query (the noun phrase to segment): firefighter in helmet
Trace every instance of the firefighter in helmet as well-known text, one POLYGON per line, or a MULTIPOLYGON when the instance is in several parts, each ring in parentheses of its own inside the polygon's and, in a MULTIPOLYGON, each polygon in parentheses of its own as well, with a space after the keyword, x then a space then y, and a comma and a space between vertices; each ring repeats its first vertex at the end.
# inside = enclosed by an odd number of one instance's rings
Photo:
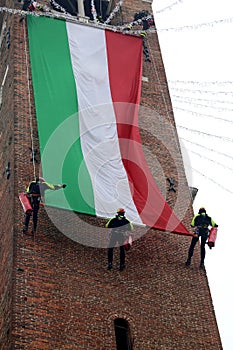
POLYGON ((122 208, 118 208, 117 211, 116 215, 107 222, 106 227, 107 228, 111 228, 112 230, 111 231, 108 252, 108 270, 112 270, 113 256, 113 252, 114 248, 118 242, 118 244, 120 248, 120 271, 122 271, 125 267, 125 252, 124 241, 126 237, 127 233, 127 231, 131 231, 133 230, 133 226, 131 222, 125 216, 125 210, 122 208))
MULTIPOLYGON (((36 232, 38 217, 38 213, 40 205, 41 199, 45 198, 44 197, 44 194, 46 190, 57 190, 63 188, 67 187, 66 186, 65 184, 58 185, 54 185, 47 182, 42 178, 41 177, 37 177, 36 179, 30 182, 26 190, 27 195, 33 210, 32 216, 33 220, 33 228, 32 233, 36 232)), ((27 233, 31 215, 26 213, 25 216, 23 231, 25 233, 27 233)))
POLYGON ((204 268, 205 250, 205 246, 209 233, 209 227, 218 227, 218 226, 213 220, 210 216, 207 215, 205 207, 201 207, 198 212, 193 218, 191 222, 191 227, 195 228, 194 229, 194 236, 192 239, 189 249, 188 254, 188 258, 186 262, 186 266, 189 266, 191 263, 191 259, 193 255, 194 249, 196 244, 199 240, 200 237, 201 239, 200 252, 201 255, 200 268, 204 268))

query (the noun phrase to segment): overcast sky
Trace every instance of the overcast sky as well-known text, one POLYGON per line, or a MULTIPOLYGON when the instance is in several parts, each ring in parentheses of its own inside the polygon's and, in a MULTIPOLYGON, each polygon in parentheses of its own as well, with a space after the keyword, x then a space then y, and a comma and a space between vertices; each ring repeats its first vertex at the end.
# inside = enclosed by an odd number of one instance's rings
POLYGON ((215 247, 210 251, 207 246, 206 266, 208 278, 221 337, 224 350, 233 350, 233 334, 232 330, 233 320, 233 281, 231 252, 233 244, 233 235, 231 221, 233 197, 233 71, 233 52, 231 42, 231 35, 233 31, 233 0, 224 0, 220 2, 215 0, 158 0, 153 2, 153 7, 158 34, 178 131, 183 151, 186 172, 190 186, 197 187, 199 191, 194 203, 195 213, 201 205, 206 207, 208 213, 219 226, 218 236, 215 247))

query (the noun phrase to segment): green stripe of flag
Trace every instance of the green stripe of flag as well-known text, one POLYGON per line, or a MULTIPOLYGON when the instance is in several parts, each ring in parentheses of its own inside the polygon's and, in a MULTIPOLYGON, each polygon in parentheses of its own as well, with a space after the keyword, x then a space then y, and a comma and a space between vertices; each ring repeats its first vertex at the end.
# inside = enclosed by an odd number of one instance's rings
POLYGON ((48 182, 57 183, 67 183, 67 188, 63 191, 48 192, 46 198, 46 204, 61 208, 69 209, 90 214, 95 215, 95 209, 93 192, 91 180, 84 161, 79 136, 78 107, 75 82, 72 68, 66 29, 66 22, 59 20, 54 20, 44 17, 27 16, 28 27, 30 56, 37 119, 42 163, 43 175, 48 182))

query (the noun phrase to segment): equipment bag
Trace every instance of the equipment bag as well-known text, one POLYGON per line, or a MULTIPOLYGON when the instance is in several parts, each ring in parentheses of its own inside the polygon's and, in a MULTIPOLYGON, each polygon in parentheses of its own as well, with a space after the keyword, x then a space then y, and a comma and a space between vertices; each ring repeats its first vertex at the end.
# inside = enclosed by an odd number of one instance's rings
POLYGON ((25 213, 31 215, 33 211, 33 210, 31 206, 30 202, 26 193, 21 193, 20 195, 19 193, 19 198, 22 206, 25 213))
POLYGON ((124 247, 126 251, 129 251, 132 245, 132 236, 130 235, 124 242, 124 247))
POLYGON ((217 231, 218 231, 217 227, 213 227, 210 229, 209 238, 208 236, 208 241, 207 243, 210 249, 215 246, 215 242, 217 237, 217 231))

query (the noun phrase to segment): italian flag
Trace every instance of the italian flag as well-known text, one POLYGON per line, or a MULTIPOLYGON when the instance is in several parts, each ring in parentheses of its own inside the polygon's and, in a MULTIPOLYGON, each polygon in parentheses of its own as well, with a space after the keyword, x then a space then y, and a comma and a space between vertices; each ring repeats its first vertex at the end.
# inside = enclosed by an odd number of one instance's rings
POLYGON ((58 183, 67 183, 67 188, 59 191, 46 191, 46 205, 105 218, 113 217, 118 207, 123 207, 126 211, 126 215, 134 224, 145 225, 162 230, 183 234, 190 234, 166 202, 159 190, 149 170, 143 153, 138 124, 138 109, 140 102, 142 67, 142 42, 140 38, 94 27, 46 17, 36 17, 31 15, 27 16, 30 57, 43 174, 47 182, 58 183))

